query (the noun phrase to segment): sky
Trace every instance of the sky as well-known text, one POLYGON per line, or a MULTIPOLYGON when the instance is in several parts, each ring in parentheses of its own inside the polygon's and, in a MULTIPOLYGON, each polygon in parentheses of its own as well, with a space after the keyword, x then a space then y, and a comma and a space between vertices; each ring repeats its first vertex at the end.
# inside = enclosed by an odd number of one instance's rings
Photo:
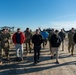
POLYGON ((65 30, 71 29, 72 27, 76 28, 76 0, 0 0, 0 27, 5 26, 13 27, 14 26, 16 28, 22 28, 20 29, 24 30, 28 27, 32 30, 34 30, 38 28, 39 26, 41 29, 48 28, 53 28, 58 29, 65 28, 65 30))

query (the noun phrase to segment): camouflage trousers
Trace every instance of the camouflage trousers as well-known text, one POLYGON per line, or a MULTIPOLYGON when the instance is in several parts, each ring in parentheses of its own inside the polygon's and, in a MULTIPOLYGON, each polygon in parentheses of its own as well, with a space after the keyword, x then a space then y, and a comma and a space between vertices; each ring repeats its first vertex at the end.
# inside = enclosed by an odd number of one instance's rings
POLYGON ((69 42, 68 44, 68 48, 69 54, 71 49, 71 53, 73 56, 74 49, 74 45, 76 44, 72 43, 69 42))
POLYGON ((7 42, 4 43, 3 41, 1 44, 1 52, 0 50, 2 58, 4 54, 2 53, 6 53, 5 54, 8 59, 9 55, 9 43, 7 42))
POLYGON ((30 41, 26 42, 25 41, 27 53, 30 53, 32 48, 32 42, 30 41))

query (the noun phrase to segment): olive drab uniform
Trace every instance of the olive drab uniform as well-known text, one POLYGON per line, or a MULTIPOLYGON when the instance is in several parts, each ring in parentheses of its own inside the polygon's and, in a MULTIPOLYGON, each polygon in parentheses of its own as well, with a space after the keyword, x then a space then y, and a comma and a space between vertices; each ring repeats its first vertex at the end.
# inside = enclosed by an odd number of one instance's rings
POLYGON ((8 60, 9 58, 9 40, 10 36, 8 36, 8 33, 4 34, 3 32, 0 37, 1 45, 1 52, 3 50, 4 51, 7 58, 8 60))
POLYGON ((74 33, 75 32, 69 32, 68 35, 68 50, 70 54, 70 50, 71 48, 71 53, 73 56, 74 46, 75 44, 73 39, 74 33))
POLYGON ((25 41, 27 53, 31 52, 32 47, 31 46, 32 33, 27 31, 25 31, 26 41, 25 41))
MULTIPOLYGON (((0 66, 2 63, 2 55, 1 44, 1 38, 0 40, 0 66)), ((0 37, 1 35, 1 30, 0 32, 0 37)))

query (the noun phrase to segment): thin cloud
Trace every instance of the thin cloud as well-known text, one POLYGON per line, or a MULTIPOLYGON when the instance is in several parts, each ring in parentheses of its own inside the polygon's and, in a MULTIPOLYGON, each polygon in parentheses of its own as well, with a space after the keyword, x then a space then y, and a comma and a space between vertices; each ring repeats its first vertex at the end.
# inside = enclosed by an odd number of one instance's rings
POLYGON ((69 15, 65 15, 54 18, 56 19, 60 19, 69 17, 73 17, 74 16, 75 18, 76 14, 67 14, 69 15))
POLYGON ((72 27, 76 28, 76 21, 64 21, 60 22, 54 21, 56 22, 50 22, 51 27, 58 29, 65 28, 67 30, 72 28, 72 27))

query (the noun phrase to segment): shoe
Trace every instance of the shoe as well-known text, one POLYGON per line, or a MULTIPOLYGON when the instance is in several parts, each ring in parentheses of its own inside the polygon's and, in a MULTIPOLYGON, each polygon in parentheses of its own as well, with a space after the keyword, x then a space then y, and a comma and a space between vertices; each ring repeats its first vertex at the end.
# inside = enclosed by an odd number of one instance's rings
POLYGON ((53 59, 53 56, 51 56, 51 59, 53 59))
POLYGON ((72 54, 71 54, 72 56, 74 55, 72 54))
POLYGON ((40 62, 40 60, 37 60, 37 62, 40 62))
POLYGON ((19 61, 19 57, 16 57, 16 61, 19 61))
POLYGON ((58 63, 60 62, 56 61, 57 64, 60 64, 58 63))
POLYGON ((36 60, 35 62, 34 60, 34 64, 37 64, 36 60))
POLYGON ((53 55, 56 56, 56 54, 53 55))

